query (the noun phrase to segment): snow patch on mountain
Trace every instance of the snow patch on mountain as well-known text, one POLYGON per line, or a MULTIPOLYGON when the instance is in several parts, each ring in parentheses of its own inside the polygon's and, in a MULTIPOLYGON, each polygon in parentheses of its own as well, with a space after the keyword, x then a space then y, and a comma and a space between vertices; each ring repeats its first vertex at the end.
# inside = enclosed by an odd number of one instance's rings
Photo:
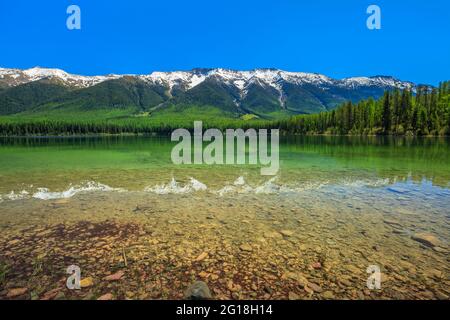
POLYGON ((149 75, 138 76, 142 79, 161 85, 169 87, 170 90, 177 86, 183 87, 184 89, 188 90, 194 87, 203 82, 206 78, 206 76, 202 74, 193 73, 193 72, 182 71, 180 72, 154 72, 149 75))
MULTIPOLYGON (((415 85, 410 82, 401 81, 392 77, 383 76, 367 77, 353 77, 340 80, 333 79, 321 74, 298 72, 291 72, 275 69, 259 69, 244 71, 218 68, 214 69, 194 69, 190 71, 154 72, 148 75, 129 75, 151 83, 167 87, 170 92, 175 88, 183 90, 189 90, 209 79, 218 81, 226 85, 237 87, 242 98, 246 97, 248 87, 253 84, 273 87, 279 94, 279 101, 283 106, 283 84, 288 83, 299 85, 313 85, 326 91, 331 86, 338 86, 346 88, 355 89, 366 86, 373 86, 384 88, 413 89, 415 85)), ((125 75, 84 76, 71 74, 59 69, 54 69, 35 67, 27 70, 0 68, 0 80, 9 86, 13 86, 48 78, 59 79, 69 86, 73 86, 82 88, 92 86, 108 80, 121 78, 125 75)))
POLYGON ((44 79, 58 79, 67 85, 82 88, 92 86, 104 81, 120 78, 122 75, 89 76, 83 76, 70 74, 60 69, 53 69, 47 68, 35 67, 25 70, 0 68, 0 80, 3 80, 8 86, 15 86, 19 85, 44 79))
POLYGON ((401 81, 392 77, 384 76, 375 76, 373 77, 357 77, 345 78, 339 81, 337 81, 338 85, 345 87, 356 88, 363 86, 370 86, 389 87, 393 87, 401 89, 412 89, 416 86, 411 82, 401 81))

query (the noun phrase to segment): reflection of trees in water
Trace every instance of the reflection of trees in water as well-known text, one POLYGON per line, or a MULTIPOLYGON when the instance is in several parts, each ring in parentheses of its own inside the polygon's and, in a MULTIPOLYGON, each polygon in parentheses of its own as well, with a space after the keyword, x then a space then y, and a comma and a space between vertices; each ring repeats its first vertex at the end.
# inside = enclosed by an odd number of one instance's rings
POLYGON ((297 161, 305 160, 301 155, 306 155, 311 158, 306 159, 313 164, 317 160, 317 166, 325 168, 325 175, 332 179, 341 175, 361 175, 361 179, 371 173, 380 178, 387 178, 391 180, 410 180, 419 183, 424 179, 430 180, 437 185, 447 187, 450 180, 450 172, 447 161, 450 157, 449 138, 419 138, 397 137, 360 137, 338 136, 297 136, 295 137, 283 137, 281 148, 281 159, 283 155, 296 153, 298 157, 288 156, 288 166, 297 161))
MULTIPOLYGON (((450 179, 450 169, 447 162, 450 157, 450 138, 427 138, 380 136, 282 136, 280 148, 281 170, 279 176, 281 181, 331 181, 375 179, 389 179, 390 182, 410 180, 420 184, 424 179, 432 181, 434 185, 448 187, 450 179)), ((170 168, 170 152, 174 143, 167 137, 110 136, 108 137, 76 137, 0 138, 0 152, 7 152, 11 148, 42 148, 41 151, 57 152, 61 150, 73 149, 98 151, 109 150, 124 153, 134 153, 140 163, 149 164, 154 162, 164 166, 161 171, 171 170, 172 174, 182 177, 187 173, 192 173, 207 180, 213 176, 217 181, 228 177, 232 179, 245 172, 249 181, 260 182, 261 178, 256 167, 248 166, 204 166, 195 170, 190 167, 170 168), (140 154, 135 151, 151 151, 151 154, 140 154)))

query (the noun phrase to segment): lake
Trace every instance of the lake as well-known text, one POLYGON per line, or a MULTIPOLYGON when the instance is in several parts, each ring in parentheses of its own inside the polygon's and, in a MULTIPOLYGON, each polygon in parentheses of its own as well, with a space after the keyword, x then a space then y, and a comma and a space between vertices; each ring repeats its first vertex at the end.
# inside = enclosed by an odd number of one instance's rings
POLYGON ((0 298, 5 298, 12 288, 26 288, 25 298, 40 298, 95 299, 109 292, 116 299, 182 299, 187 287, 196 280, 206 281, 214 297, 220 299, 448 299, 450 292, 448 281, 448 254, 450 203, 450 140, 442 138, 334 137, 280 137, 280 170, 276 176, 261 176, 258 165, 173 165, 170 156, 174 143, 163 137, 0 138, 0 298), (69 265, 80 266, 84 287, 80 290, 70 290, 65 287, 66 270, 69 265), (374 266, 381 270, 381 288, 372 290, 367 287, 368 269, 374 266))

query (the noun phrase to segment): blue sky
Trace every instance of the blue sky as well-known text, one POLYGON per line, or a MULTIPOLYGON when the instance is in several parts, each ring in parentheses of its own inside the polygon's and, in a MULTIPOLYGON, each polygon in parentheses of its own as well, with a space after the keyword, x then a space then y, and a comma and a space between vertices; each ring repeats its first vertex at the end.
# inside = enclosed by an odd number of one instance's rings
POLYGON ((271 67, 294 71, 316 72, 339 78, 351 76, 390 75, 406 80, 433 84, 450 79, 450 0, 344 0, 340 1, 324 0, 305 1, 295 0, 168 0, 164 1, 146 0, 128 0, 124 1, 88 0, 30 1, 0 1, 0 67, 28 68, 36 66, 61 68, 69 72, 89 75, 113 73, 128 73, 145 74, 153 71, 186 70, 198 67, 219 67, 245 70, 263 67, 271 67), (380 5, 382 12, 382 30, 371 31, 366 28, 366 8, 371 4, 380 5), (66 9, 71 3, 81 7, 82 30, 69 31, 66 27, 66 9))

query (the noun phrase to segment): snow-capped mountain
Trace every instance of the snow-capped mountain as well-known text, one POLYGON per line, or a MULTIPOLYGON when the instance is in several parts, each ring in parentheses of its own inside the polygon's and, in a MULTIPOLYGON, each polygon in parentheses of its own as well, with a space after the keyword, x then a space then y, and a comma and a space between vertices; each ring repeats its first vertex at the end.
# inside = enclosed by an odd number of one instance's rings
POLYGON ((27 70, 0 68, 0 80, 10 86, 16 86, 22 84, 47 78, 54 78, 59 79, 68 85, 79 87, 87 87, 95 85, 105 81, 120 78, 124 76, 135 77, 157 84, 167 86, 168 88, 179 87, 189 90, 208 79, 215 79, 228 85, 232 85, 241 90, 245 90, 248 85, 255 83, 268 85, 278 90, 280 89, 280 83, 285 82, 298 85, 309 84, 325 88, 330 85, 355 88, 365 86, 396 87, 402 89, 410 89, 414 87, 413 83, 385 76, 345 78, 341 80, 332 79, 324 75, 313 73, 295 72, 291 72, 275 69, 258 69, 247 71, 239 71, 219 68, 215 69, 194 69, 190 71, 160 72, 154 72, 148 75, 118 75, 114 74, 97 76, 86 76, 70 74, 60 69, 53 69, 47 68, 35 67, 27 70))
POLYGON ((277 69, 260 69, 241 71, 220 68, 214 69, 194 69, 189 71, 155 72, 145 75, 121 75, 85 76, 70 74, 62 70, 36 67, 25 70, 0 68, 0 113, 7 114, 21 112, 32 107, 37 110, 42 106, 50 105, 62 108, 67 105, 88 108, 113 108, 134 107, 140 111, 161 109, 167 106, 200 106, 215 107, 232 114, 244 114, 249 113, 261 116, 273 115, 280 112, 284 114, 311 113, 329 110, 346 101, 356 102, 369 97, 377 98, 383 95, 385 90, 402 89, 415 89, 415 84, 386 76, 364 77, 356 77, 341 79, 334 79, 317 73, 290 72, 277 69))
POLYGON ((392 77, 388 76, 375 76, 371 77, 357 77, 345 78, 338 82, 340 86, 346 87, 350 87, 355 88, 363 86, 378 86, 387 87, 398 88, 402 90, 407 89, 414 89, 415 85, 411 82, 402 81, 392 77))
POLYGON ((3 82, 7 86, 11 87, 27 83, 44 79, 51 78, 60 80, 67 85, 81 88, 95 85, 104 81, 115 79, 122 77, 118 75, 92 76, 73 75, 59 69, 53 69, 36 67, 24 70, 14 69, 0 68, 0 82, 3 82))

